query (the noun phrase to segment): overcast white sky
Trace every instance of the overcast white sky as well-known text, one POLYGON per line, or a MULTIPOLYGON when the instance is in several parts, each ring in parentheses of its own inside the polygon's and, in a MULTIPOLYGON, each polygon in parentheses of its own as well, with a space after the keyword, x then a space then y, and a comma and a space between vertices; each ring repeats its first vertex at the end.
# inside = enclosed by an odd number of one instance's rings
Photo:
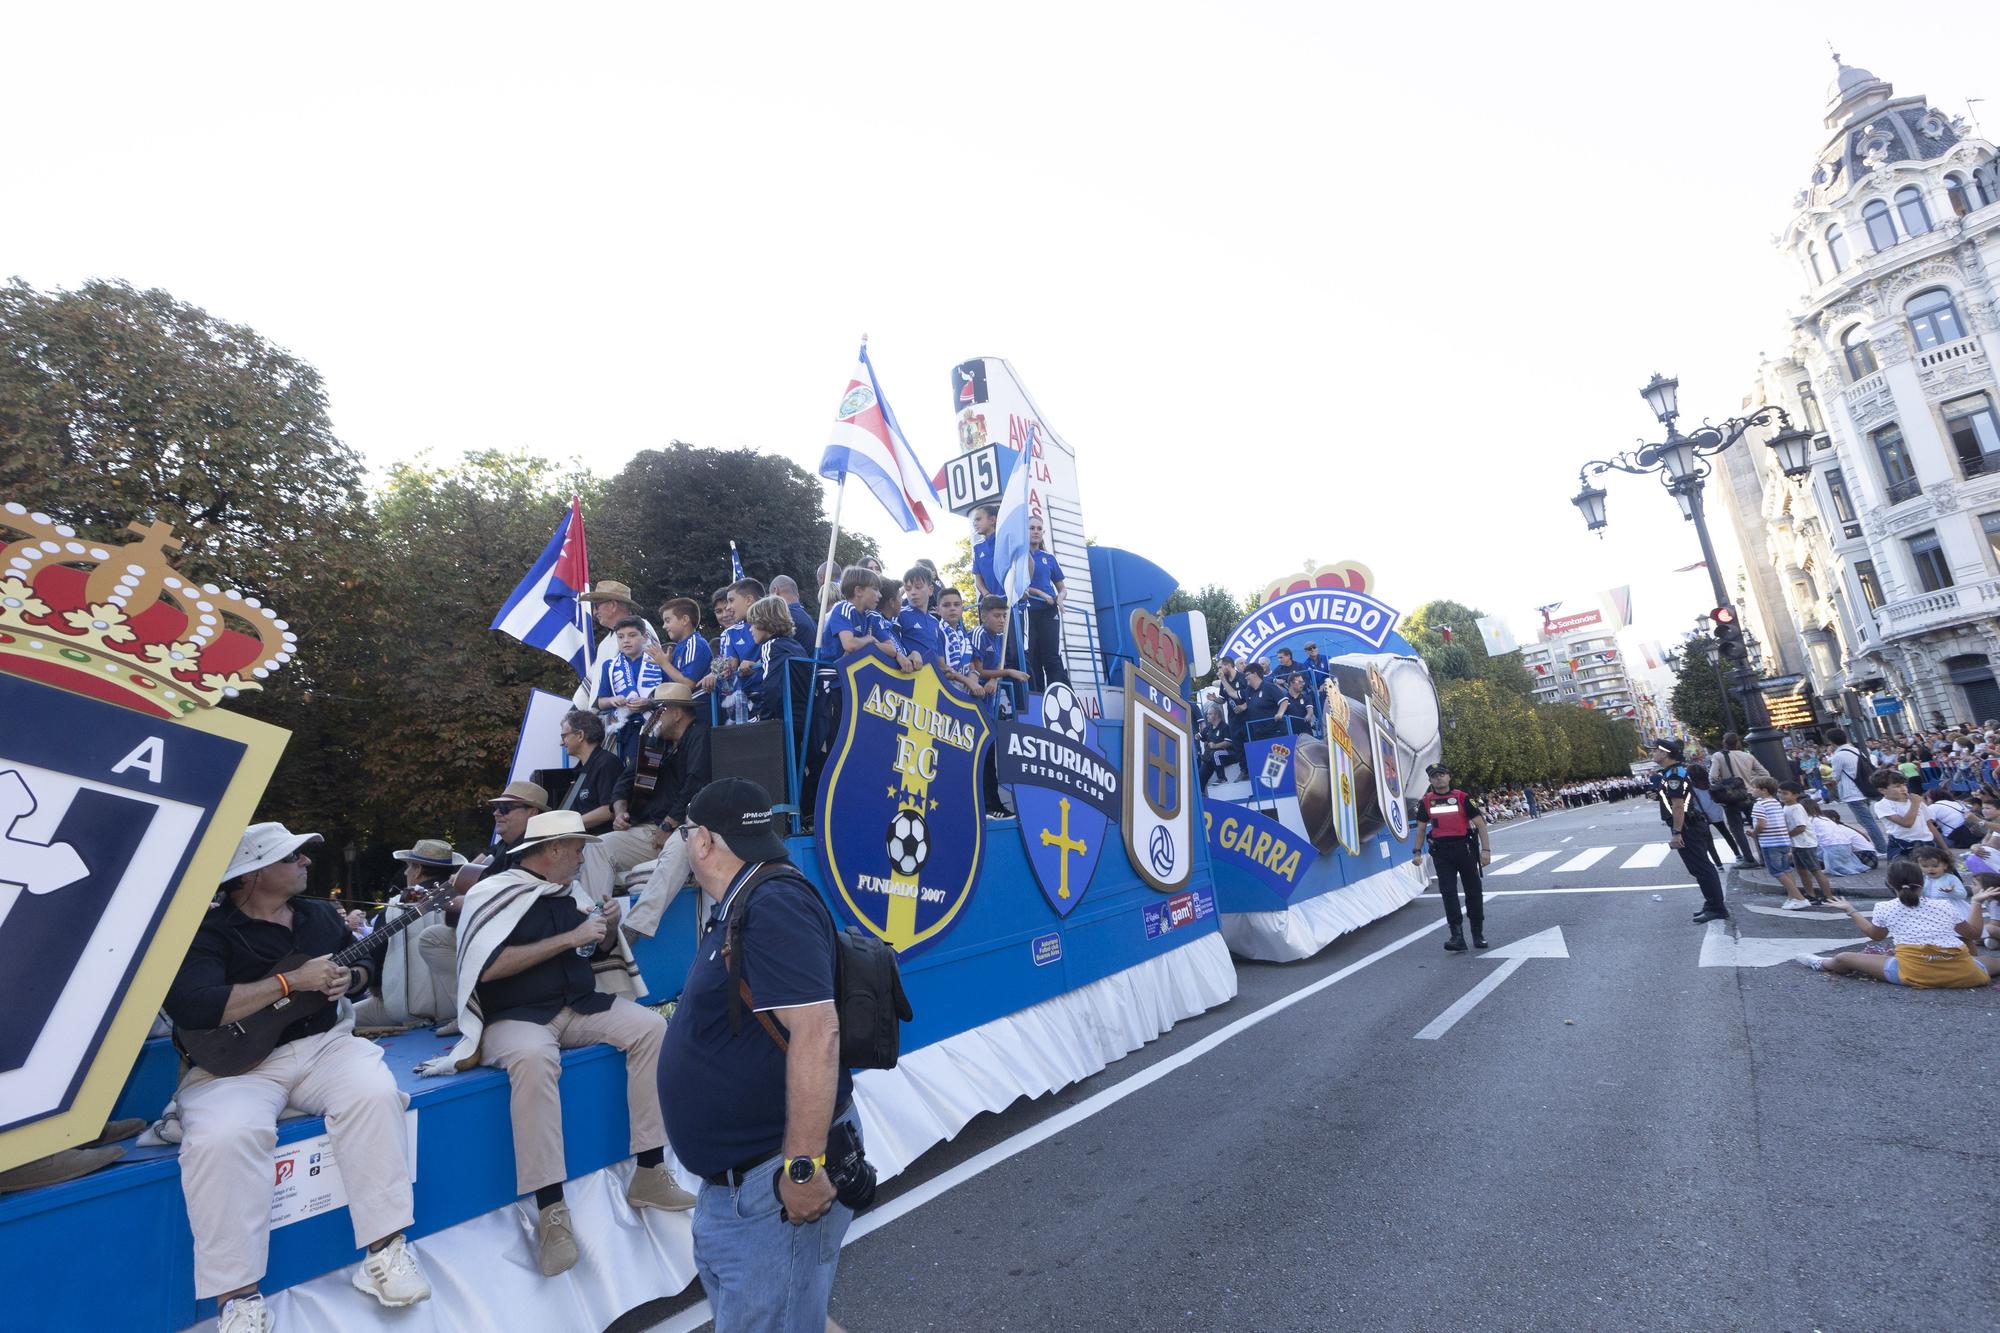
MULTIPOLYGON (((931 468, 955 448, 947 372, 969 355, 1006 355, 1080 458, 1087 525, 1098 540, 1151 555, 1184 580, 1245 590, 1314 560, 1364 559, 1393 605, 1453 595, 1530 629, 1535 604, 1634 584, 1640 638, 1672 638, 1710 603, 1692 533, 1652 481, 1612 480, 1610 538, 1588 538, 1569 500, 1579 462, 1629 447, 1654 424, 1635 391, 1655 368, 1679 375, 1692 417, 1737 413, 1759 349, 1774 349, 1799 276, 1770 245, 1820 146, 1832 40, 1847 58, 1954 113, 1984 95, 1988 138, 2000 127, 2000 7, 1971 1, 1933 6, 1915 23, 1876 3, 1608 5, 1079 5, 289 6, 15 5, 0 16, 0 112, 9 128, 0 269, 45 288, 119 276, 252 325, 322 369, 340 433, 378 467, 420 452, 517 445, 614 471, 633 451, 672 440, 775 451, 814 467, 864 330, 891 401, 931 468)), ((947 538, 905 539, 860 495, 849 509, 896 560, 949 553, 947 538)))

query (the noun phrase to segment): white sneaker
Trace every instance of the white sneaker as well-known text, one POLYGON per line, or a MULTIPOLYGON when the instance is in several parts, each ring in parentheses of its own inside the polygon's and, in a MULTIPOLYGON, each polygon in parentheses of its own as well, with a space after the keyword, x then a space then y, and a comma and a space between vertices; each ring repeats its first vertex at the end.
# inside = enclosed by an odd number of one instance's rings
POLYGON ((276 1325, 261 1295, 253 1294, 232 1299, 225 1303, 218 1315, 217 1333, 272 1333, 276 1325))
POLYGON ((379 1251, 365 1254, 354 1270, 352 1282, 357 1289, 372 1295, 384 1306, 392 1308, 405 1307, 427 1299, 432 1295, 431 1287, 418 1266, 416 1257, 403 1236, 398 1235, 379 1251))
POLYGON ((1800 955, 1794 957, 1793 961, 1817 971, 1824 971, 1825 960, 1815 955, 1800 955))
POLYGON ((1781 910, 1789 911, 1804 910, 1811 905, 1804 899, 1788 899, 1781 906, 1781 910))

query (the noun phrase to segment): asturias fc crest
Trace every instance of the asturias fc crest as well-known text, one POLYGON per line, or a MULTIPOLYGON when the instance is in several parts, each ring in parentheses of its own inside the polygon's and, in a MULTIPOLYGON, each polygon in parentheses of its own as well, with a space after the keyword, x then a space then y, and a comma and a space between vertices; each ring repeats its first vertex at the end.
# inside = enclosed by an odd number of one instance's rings
POLYGON ((818 846, 827 881, 854 920, 904 954, 933 941, 957 920, 977 881, 983 849, 984 826, 978 780, 989 735, 985 717, 969 699, 949 690, 931 665, 906 673, 874 649, 863 649, 841 662, 841 729, 828 763, 818 805, 818 846))

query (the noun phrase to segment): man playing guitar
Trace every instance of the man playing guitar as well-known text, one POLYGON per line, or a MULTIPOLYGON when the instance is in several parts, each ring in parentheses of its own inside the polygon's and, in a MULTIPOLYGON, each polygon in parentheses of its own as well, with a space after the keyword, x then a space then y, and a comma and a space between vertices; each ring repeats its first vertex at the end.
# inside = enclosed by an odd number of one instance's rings
MULTIPOLYGON (((273 1321, 257 1290, 267 1264, 276 1119, 288 1104, 325 1118, 346 1187, 356 1244, 368 1250, 353 1274, 353 1285, 392 1308, 428 1299, 432 1291, 402 1233, 413 1221, 412 1188, 407 1165, 404 1112, 407 1104, 375 1045, 353 1035, 351 1014, 322 1003, 283 1031, 275 1050, 246 1072, 225 1076, 191 1067, 175 1095, 182 1118, 181 1178, 193 1236, 196 1295, 218 1300, 219 1333, 268 1333, 273 1321)), ((334 903, 303 897, 310 862, 301 849, 319 834, 293 834, 278 822, 249 826, 226 872, 222 900, 205 917, 164 1003, 168 1016, 182 1029, 213 1029, 240 1021, 298 993, 316 992, 333 1001, 365 991, 380 975, 380 948, 349 968, 335 964, 333 955, 355 944, 334 903), (310 959, 289 972, 273 973, 279 961, 299 953, 310 959)))

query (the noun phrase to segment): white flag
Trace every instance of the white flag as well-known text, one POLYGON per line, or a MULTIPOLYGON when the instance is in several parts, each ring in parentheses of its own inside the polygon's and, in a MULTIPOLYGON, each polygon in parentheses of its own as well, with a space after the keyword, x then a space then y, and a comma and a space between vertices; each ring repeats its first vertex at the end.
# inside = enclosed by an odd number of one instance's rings
POLYGON ((1519 650, 1519 646, 1506 623, 1500 617, 1481 617, 1477 622, 1487 654, 1495 657, 1519 650))

